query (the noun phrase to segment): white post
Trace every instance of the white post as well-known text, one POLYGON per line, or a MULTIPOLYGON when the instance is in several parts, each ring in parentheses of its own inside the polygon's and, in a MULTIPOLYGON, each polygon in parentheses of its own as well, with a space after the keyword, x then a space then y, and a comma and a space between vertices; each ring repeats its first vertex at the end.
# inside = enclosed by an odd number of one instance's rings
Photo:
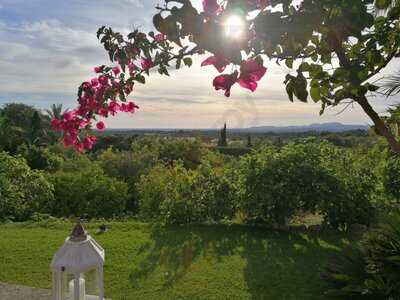
POLYGON ((74 276, 74 300, 80 300, 80 274, 78 273, 77 272, 74 276))
POLYGON ((61 300, 61 290, 60 277, 60 273, 58 272, 53 271, 52 274, 52 296, 53 300, 61 300))
POLYGON ((102 265, 98 267, 98 278, 99 296, 99 300, 104 300, 104 284, 103 265, 102 265))

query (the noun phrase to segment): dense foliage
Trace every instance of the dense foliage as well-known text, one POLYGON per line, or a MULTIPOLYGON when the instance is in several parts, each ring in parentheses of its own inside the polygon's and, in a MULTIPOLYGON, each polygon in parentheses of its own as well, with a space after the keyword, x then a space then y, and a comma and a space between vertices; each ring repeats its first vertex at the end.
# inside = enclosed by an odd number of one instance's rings
POLYGON ((400 292, 400 214, 396 213, 389 217, 376 228, 365 235, 357 246, 347 250, 331 262, 323 276, 332 286, 332 289, 327 292, 328 295, 339 297, 343 299, 373 299, 375 300, 398 299, 400 292))
POLYGON ((376 194, 376 180, 372 170, 355 162, 352 153, 338 149, 327 143, 317 144, 310 142, 305 144, 290 144, 279 150, 272 148, 263 149, 246 156, 243 160, 242 185, 243 193, 241 203, 244 212, 250 217, 260 217, 268 221, 283 224, 298 211, 318 212, 322 214, 325 223, 335 228, 345 228, 354 223, 369 225, 374 216, 373 198, 376 194))
POLYGON ((72 172, 59 171, 51 175, 50 180, 54 186, 55 193, 54 194, 56 200, 50 212, 56 216, 61 216, 104 217, 112 217, 122 215, 126 209, 127 202, 129 198, 128 187, 125 183, 113 178, 104 175, 103 171, 98 167, 93 167, 88 169, 72 172))
POLYGON ((136 215, 144 219, 170 223, 219 222, 223 220, 256 221, 277 225, 284 225, 300 214, 315 214, 321 216, 325 226, 347 230, 353 224, 369 225, 380 211, 391 210, 398 202, 398 159, 386 151, 385 145, 380 143, 378 137, 347 133, 338 135, 326 134, 308 138, 303 135, 254 138, 249 148, 247 135, 238 136, 231 140, 226 139, 225 147, 218 146, 218 131, 214 132, 214 136, 194 138, 189 136, 136 135, 122 134, 114 136, 104 133, 98 135, 100 147, 85 154, 80 154, 57 143, 58 136, 50 134, 49 121, 51 117, 62 114, 62 107, 56 105, 46 114, 31 107, 18 104, 9 104, 1 111, 1 115, 12 123, 16 132, 9 131, 10 139, 0 140, 0 147, 9 151, 14 157, 3 153, 1 178, 3 191, 13 190, 2 198, 1 219, 24 220, 31 217, 33 213, 44 213, 56 216, 105 217, 116 217, 136 215), (32 193, 28 193, 28 181, 32 180, 32 193), (327 142, 333 138, 336 145, 327 142), (9 148, 10 142, 19 141, 9 148), (12 163, 19 167, 9 167, 12 163))
POLYGON ((0 221, 8 220, 21 221, 28 219, 34 212, 48 212, 54 203, 53 187, 45 178, 44 174, 39 171, 35 171, 31 170, 24 159, 20 157, 13 157, 4 152, 0 152, 0 221))
POLYGON ((400 158, 395 156, 393 156, 388 159, 385 170, 385 174, 384 182, 386 190, 388 194, 395 198, 396 202, 400 202, 400 158))
MULTIPOLYGON (((117 217, 136 215, 144 219, 168 223, 219 222, 223 220, 250 221, 255 220, 271 224, 284 225, 300 214, 316 214, 321 216, 325 226, 347 230, 353 224, 370 224, 380 209, 391 209, 395 198, 393 180, 396 176, 396 164, 392 163, 393 157, 385 150, 385 146, 378 143, 370 150, 365 147, 342 148, 325 141, 322 136, 318 138, 292 138, 291 142, 274 143, 274 139, 260 139, 250 148, 246 146, 247 136, 242 136, 243 143, 236 142, 233 146, 217 147, 217 132, 215 132, 215 148, 208 147, 198 138, 143 136, 131 137, 131 144, 119 149, 111 147, 86 154, 79 154, 58 144, 46 146, 33 143, 28 140, 16 148, 21 158, 13 158, 24 163, 24 172, 38 176, 43 182, 40 187, 49 187, 49 191, 43 194, 40 206, 29 206, 22 215, 15 207, 2 213, 4 219, 24 220, 30 217, 34 212, 51 214, 55 216, 106 217, 117 217), (230 155, 229 149, 241 150, 230 155)), ((120 140, 125 143, 129 140, 121 136, 120 140)), ((8 178, 7 170, 1 175, 8 178)), ((343 140, 350 137, 343 134, 343 140)))

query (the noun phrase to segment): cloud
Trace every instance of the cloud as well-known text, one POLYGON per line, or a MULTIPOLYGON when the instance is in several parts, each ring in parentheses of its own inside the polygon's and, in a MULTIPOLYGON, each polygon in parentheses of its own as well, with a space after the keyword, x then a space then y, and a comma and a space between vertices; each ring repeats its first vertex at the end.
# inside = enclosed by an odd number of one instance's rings
MULTIPOLYGON (((0 23, 0 104, 12 101, 20 101, 40 107, 45 107, 52 103, 63 103, 70 108, 74 107, 77 88, 81 82, 94 76, 92 69, 94 65, 109 64, 109 60, 95 34, 98 27, 106 25, 124 33, 136 27, 146 31, 152 28, 152 16, 156 10, 153 8, 163 0, 83 0, 65 1, 43 0, 37 1, 15 0, 1 0, 0 23)), ((195 57, 193 67, 171 72, 171 78, 152 73, 145 86, 138 84, 131 99, 137 102, 141 108, 136 115, 123 115, 107 121, 112 127, 178 127, 189 128, 200 127, 204 128, 220 126, 226 119, 231 127, 267 125, 288 125, 337 120, 349 123, 367 122, 368 118, 357 107, 338 116, 334 115, 341 109, 329 110, 321 119, 318 114, 320 108, 318 104, 289 103, 283 84, 284 76, 289 71, 285 66, 279 67, 273 62, 268 63, 268 72, 259 85, 259 89, 254 94, 242 89, 236 85, 232 90, 232 98, 227 98, 219 91, 215 91, 212 85, 213 78, 218 74, 213 67, 200 68, 200 64, 203 58, 195 57)), ((379 111, 385 111, 389 103, 378 97, 374 102, 379 111)), ((195 6, 200 9, 202 0, 195 0, 195 6)), ((394 64, 391 68, 395 68, 399 64, 394 64)))

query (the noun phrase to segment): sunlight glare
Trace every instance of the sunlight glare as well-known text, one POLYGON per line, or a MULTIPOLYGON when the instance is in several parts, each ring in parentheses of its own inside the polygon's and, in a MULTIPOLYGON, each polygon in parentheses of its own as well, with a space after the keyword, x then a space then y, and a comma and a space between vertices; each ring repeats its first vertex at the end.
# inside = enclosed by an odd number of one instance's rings
POLYGON ((228 37, 233 38, 239 38, 243 35, 245 24, 245 20, 241 17, 237 15, 233 15, 229 17, 228 17, 224 24, 225 26, 225 32, 228 37))

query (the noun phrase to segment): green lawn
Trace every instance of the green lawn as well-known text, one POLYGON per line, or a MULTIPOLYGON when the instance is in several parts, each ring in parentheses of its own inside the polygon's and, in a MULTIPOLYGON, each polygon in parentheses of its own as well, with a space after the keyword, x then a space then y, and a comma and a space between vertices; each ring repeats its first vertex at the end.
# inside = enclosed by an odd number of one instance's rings
MULTIPOLYGON (((94 237, 106 250, 105 282, 107 296, 115 300, 120 299, 269 299, 273 300, 288 299, 304 300, 323 299, 324 282, 318 277, 322 266, 330 256, 340 250, 347 242, 345 236, 340 234, 301 234, 272 232, 265 229, 234 225, 204 225, 182 226, 162 228, 134 222, 109 223, 110 231, 94 237)), ((53 254, 62 243, 72 227, 71 223, 58 223, 52 224, 12 224, 0 225, 0 281, 44 288, 51 287, 49 265, 53 254)), ((89 231, 94 232, 97 225, 93 223, 86 226, 89 231)))

